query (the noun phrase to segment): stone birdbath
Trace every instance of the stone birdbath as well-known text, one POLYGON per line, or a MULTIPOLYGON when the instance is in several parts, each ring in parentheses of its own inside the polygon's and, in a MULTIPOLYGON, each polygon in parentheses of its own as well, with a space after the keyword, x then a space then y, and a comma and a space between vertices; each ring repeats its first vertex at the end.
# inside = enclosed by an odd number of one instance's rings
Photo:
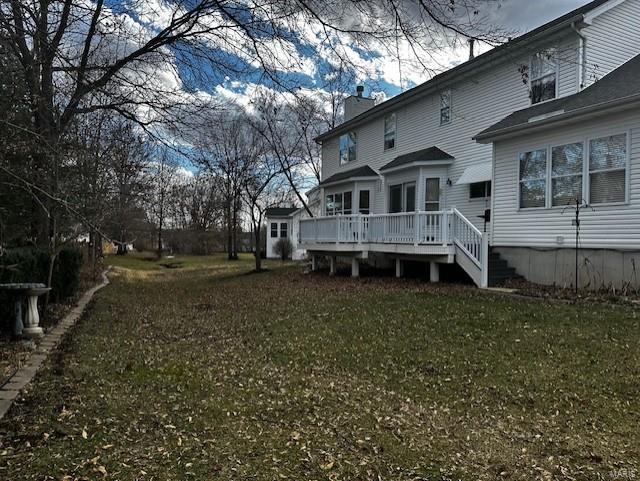
POLYGON ((0 289, 8 292, 14 300, 14 314, 13 335, 18 336, 23 335, 29 338, 36 338, 43 335, 43 330, 39 325, 40 320, 37 301, 38 297, 50 291, 44 284, 36 283, 12 283, 8 284, 0 284, 0 289), (22 308, 23 302, 26 298, 26 309, 23 323, 22 308))

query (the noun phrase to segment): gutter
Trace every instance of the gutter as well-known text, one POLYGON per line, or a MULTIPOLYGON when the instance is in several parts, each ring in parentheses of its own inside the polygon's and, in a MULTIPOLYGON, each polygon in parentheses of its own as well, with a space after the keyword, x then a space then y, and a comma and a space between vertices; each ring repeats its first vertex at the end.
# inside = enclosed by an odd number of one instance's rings
POLYGON ((523 42, 531 42, 542 38, 546 39, 550 35, 557 33, 568 27, 572 27, 584 21, 584 14, 579 14, 556 25, 532 34, 531 32, 501 45, 489 51, 440 74, 421 84, 388 100, 313 139, 319 144, 326 140, 346 132, 360 125, 394 110, 399 105, 405 104, 415 98, 438 89, 447 83, 459 77, 461 78, 466 74, 475 74, 478 67, 489 63, 495 60, 499 62, 504 60, 504 51, 508 49, 518 49, 523 42))
POLYGON ((565 124, 572 123, 592 113, 598 112, 599 116, 612 112, 628 110, 633 108, 640 103, 640 94, 633 95, 577 109, 539 121, 524 123, 490 132, 483 134, 476 135, 472 139, 480 143, 486 144, 510 137, 517 133, 527 130, 538 130, 551 124, 565 124))
POLYGON ((579 90, 582 91, 585 85, 585 81, 586 55, 586 48, 587 38, 576 25, 576 22, 572 22, 571 29, 578 35, 579 39, 579 43, 578 76, 578 80, 579 90))

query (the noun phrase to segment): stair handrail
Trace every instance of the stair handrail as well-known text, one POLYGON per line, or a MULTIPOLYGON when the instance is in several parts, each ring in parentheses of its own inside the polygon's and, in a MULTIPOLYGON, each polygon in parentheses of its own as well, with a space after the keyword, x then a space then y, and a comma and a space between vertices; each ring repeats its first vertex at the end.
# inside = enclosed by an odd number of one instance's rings
POLYGON ((483 243, 484 234, 457 209, 453 208, 454 217, 464 224, 467 229, 477 238, 477 242, 473 242, 478 245, 478 253, 476 254, 469 250, 465 244, 464 239, 461 238, 460 233, 454 223, 453 236, 454 243, 465 252, 470 259, 480 268, 483 268, 483 243))

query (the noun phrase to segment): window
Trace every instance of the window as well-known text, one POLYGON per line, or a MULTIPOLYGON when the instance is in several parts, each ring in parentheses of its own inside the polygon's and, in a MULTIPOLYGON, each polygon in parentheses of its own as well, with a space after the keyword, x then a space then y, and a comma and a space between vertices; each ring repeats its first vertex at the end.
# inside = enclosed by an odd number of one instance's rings
POLYGON ((440 123, 441 125, 449 123, 451 120, 451 91, 449 90, 440 94, 440 123))
POLYGON ((552 206, 564 206, 576 203, 576 199, 581 203, 583 199, 582 190, 583 156, 584 144, 580 142, 553 147, 551 157, 552 164, 551 171, 551 191, 552 206))
POLYGON ((440 188, 439 186, 440 182, 440 178, 426 178, 425 193, 425 211, 440 211, 440 188))
POLYGON ((352 212, 352 192, 350 191, 326 195, 325 213, 327 216, 338 215, 350 215, 352 212))
POLYGON ((482 182, 473 183, 469 184, 469 195, 470 199, 475 199, 486 198, 491 197, 491 181, 486 181, 482 182))
POLYGON ((530 78, 531 102, 534 104, 556 98, 557 82, 557 54, 555 49, 549 49, 532 55, 530 63, 530 78))
POLYGON ((352 191, 348 191, 343 193, 343 214, 346 215, 350 215, 352 212, 352 191))
POLYGON ((402 192, 403 188, 402 184, 397 184, 399 185, 394 185, 390 186, 390 206, 389 213, 395 213, 402 212, 402 192))
POLYGON ((277 238, 278 236, 278 224, 275 222, 274 222, 270 224, 270 234, 271 238, 277 238))
POLYGON ((414 182, 409 184, 405 184, 404 189, 405 199, 404 212, 414 212, 415 210, 416 198, 415 200, 416 194, 416 187, 414 182))
POLYGON ((546 185, 547 153, 547 149, 543 149, 520 154, 519 165, 520 208, 545 207, 546 203, 546 185))
POLYGON ((396 114, 392 113, 384 117, 384 150, 389 150, 395 148, 396 134, 396 114))
POLYGON ((288 235, 288 224, 285 222, 281 223, 280 224, 280 237, 282 238, 286 238, 288 235))
POLYGON ((589 140, 589 195, 591 204, 626 202, 626 175, 627 153, 627 134, 621 134, 589 140))
POLYGON ((354 131, 349 133, 341 136, 340 138, 339 149, 340 163, 345 164, 356 160, 356 135, 354 131))
POLYGON ((325 214, 328 216, 333 215, 334 205, 334 196, 330 194, 326 196, 325 210, 325 214))
POLYGON ((359 193, 359 213, 366 215, 370 214, 370 190, 360 190, 359 193))

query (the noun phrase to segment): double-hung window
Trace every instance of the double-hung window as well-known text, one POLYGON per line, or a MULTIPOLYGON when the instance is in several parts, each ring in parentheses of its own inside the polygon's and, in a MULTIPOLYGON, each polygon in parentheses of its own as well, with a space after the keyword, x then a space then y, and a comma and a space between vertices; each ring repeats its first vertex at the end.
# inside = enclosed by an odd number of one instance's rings
POLYGON ((557 76, 558 72, 557 53, 556 49, 548 49, 532 55, 530 63, 530 78, 531 102, 534 104, 556 98, 557 88, 557 76))
POLYGON ((278 223, 274 222, 273 221, 270 225, 270 234, 271 238, 277 238, 278 236, 278 223))
POLYGON ((442 125, 447 124, 451 122, 451 89, 440 93, 440 124, 442 125))
POLYGON ((627 145, 627 134, 621 134, 589 140, 589 203, 593 204, 606 203, 618 203, 625 202, 626 198, 627 145))
POLYGON ((384 116, 384 150, 389 150, 395 148, 396 138, 396 113, 392 113, 384 116))
POLYGON ((356 142, 356 132, 351 132, 340 136, 339 145, 339 151, 340 163, 343 165, 356 160, 357 143, 356 142))
POLYGON ((552 206, 564 206, 583 202, 582 185, 584 146, 585 145, 581 142, 552 147, 551 152, 552 165, 551 170, 551 192, 552 206))
POLYGON ((280 224, 280 237, 282 238, 286 238, 288 235, 288 224, 285 222, 281 223, 280 224))
POLYGON ((519 158, 519 208, 546 207, 547 161, 547 148, 533 151, 522 153, 519 158))

